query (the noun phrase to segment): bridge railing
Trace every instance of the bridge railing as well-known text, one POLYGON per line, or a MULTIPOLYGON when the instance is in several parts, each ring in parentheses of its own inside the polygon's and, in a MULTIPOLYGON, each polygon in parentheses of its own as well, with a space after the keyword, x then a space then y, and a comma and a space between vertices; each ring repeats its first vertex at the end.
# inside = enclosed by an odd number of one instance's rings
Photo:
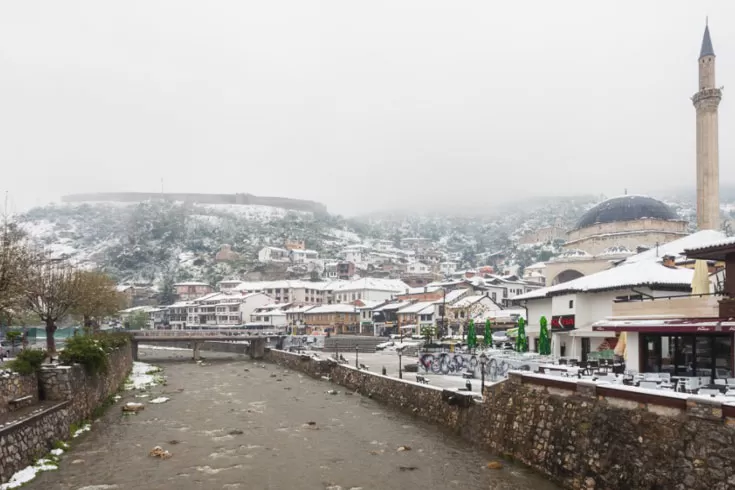
POLYGON ((209 329, 205 330, 159 330, 137 331, 132 335, 136 338, 154 338, 177 337, 222 337, 226 336, 237 337, 249 337, 251 336, 241 330, 230 330, 222 329, 216 330, 209 329))

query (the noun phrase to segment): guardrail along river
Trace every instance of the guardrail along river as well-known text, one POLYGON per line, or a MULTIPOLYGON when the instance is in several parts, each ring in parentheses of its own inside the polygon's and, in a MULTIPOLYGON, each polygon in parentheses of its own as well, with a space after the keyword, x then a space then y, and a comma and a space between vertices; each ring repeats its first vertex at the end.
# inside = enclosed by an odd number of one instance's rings
POLYGON ((151 388, 146 398, 134 398, 142 392, 128 391, 90 431, 74 441, 71 450, 64 454, 58 471, 44 472, 23 488, 77 490, 87 487, 97 490, 126 489, 227 489, 310 490, 339 489, 386 490, 439 489, 547 490, 559 488, 529 470, 505 462, 502 469, 487 469, 487 463, 498 458, 468 446, 465 442, 403 414, 392 411, 365 397, 347 393, 344 388, 276 366, 211 352, 203 364, 189 362, 192 353, 141 349, 141 360, 163 366, 168 385, 151 388), (145 409, 134 415, 122 415, 121 405, 130 401, 145 402, 145 409), (148 455, 155 445, 171 452, 170 459, 159 459, 148 455), (146 403, 160 395, 171 398, 162 404, 146 403))

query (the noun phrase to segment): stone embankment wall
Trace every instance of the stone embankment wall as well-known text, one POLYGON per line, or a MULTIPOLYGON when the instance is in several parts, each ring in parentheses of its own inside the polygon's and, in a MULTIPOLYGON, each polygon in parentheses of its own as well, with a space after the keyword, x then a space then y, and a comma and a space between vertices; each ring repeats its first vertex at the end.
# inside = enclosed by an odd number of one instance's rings
POLYGON ((0 424, 0 483, 7 482, 14 473, 33 463, 36 459, 48 453, 56 441, 69 439, 70 426, 90 417, 96 408, 104 402, 121 387, 132 367, 132 356, 130 345, 111 354, 109 370, 105 375, 89 376, 81 366, 64 367, 60 366, 43 368, 37 379, 36 397, 40 394, 43 403, 29 413, 25 411, 23 417, 0 424))
POLYGON ((99 405, 105 402, 110 395, 117 392, 127 377, 132 367, 132 352, 129 346, 110 353, 108 373, 101 375, 89 375, 81 365, 65 366, 43 367, 39 373, 39 386, 41 391, 42 399, 49 401, 58 401, 71 400, 71 410, 76 421, 88 418, 99 405))
POLYGON ((334 382, 421 418, 438 424, 476 445, 534 468, 565 488, 591 490, 722 490, 735 488, 735 405, 722 404, 711 399, 682 395, 668 396, 512 372, 507 381, 485 388, 483 402, 476 402, 466 395, 358 370, 352 367, 271 349, 266 355, 266 359, 313 376, 329 376, 334 382))
POLYGON ((14 372, 4 371, 0 371, 0 416, 9 412, 10 408, 7 402, 29 396, 33 397, 34 405, 38 400, 38 379, 36 375, 22 375, 14 372))

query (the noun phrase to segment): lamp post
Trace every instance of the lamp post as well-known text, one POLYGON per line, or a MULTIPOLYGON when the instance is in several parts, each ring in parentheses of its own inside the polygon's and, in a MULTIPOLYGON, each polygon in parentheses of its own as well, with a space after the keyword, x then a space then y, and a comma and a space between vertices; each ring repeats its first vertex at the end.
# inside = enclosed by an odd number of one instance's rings
POLYGON ((398 372, 399 374, 399 379, 402 379, 402 350, 398 350, 399 362, 398 372))
POLYGON ((359 363, 358 365, 359 358, 358 354, 359 348, 358 346, 355 346, 355 352, 356 356, 355 361, 355 367, 359 369, 359 363))
POLYGON ((335 358, 339 363, 339 357, 338 344, 339 343, 335 342, 335 358))
POLYGON ((482 396, 484 392, 485 380, 485 366, 486 362, 484 360, 480 362, 481 366, 481 396, 482 396))

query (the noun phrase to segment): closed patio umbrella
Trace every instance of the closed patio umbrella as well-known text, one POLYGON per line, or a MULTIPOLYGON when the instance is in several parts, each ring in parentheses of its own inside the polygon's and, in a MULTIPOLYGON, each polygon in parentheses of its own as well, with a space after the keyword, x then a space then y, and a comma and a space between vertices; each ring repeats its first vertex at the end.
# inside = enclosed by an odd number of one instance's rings
POLYGON ((614 350, 614 354, 622 357, 627 361, 627 332, 621 332, 618 338, 618 341, 614 350))
POLYGON ((709 273, 707 262, 704 260, 699 259, 695 261, 694 274, 692 281, 692 294, 709 294, 710 290, 709 273))

